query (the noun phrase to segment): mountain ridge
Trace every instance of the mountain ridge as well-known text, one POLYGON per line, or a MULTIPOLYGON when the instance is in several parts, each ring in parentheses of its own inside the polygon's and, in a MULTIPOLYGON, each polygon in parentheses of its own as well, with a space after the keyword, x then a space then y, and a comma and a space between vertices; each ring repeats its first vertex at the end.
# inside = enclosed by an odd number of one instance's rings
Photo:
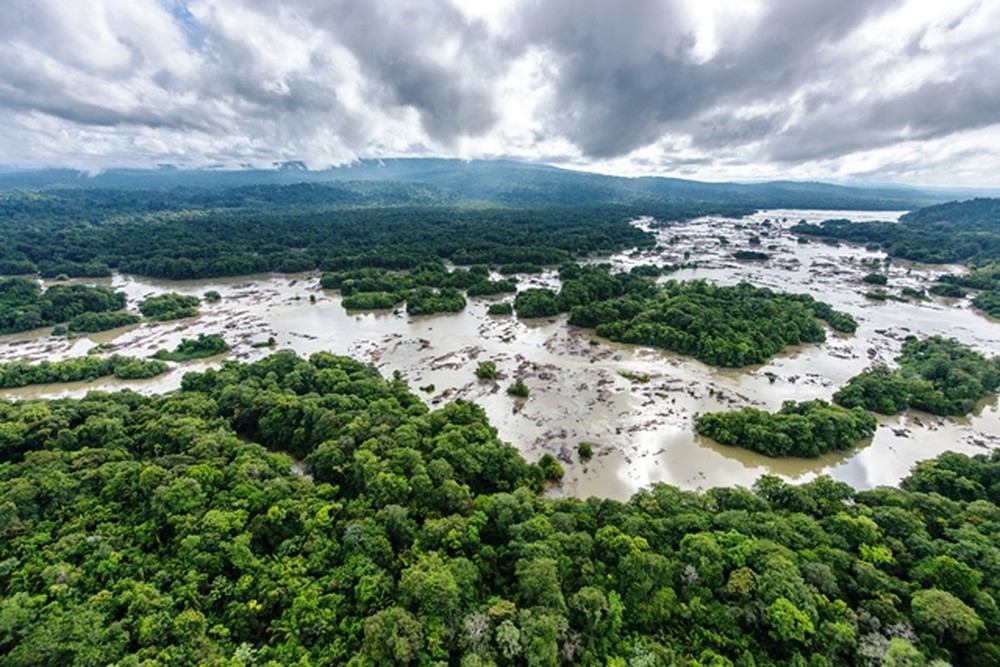
POLYGON ((305 183, 364 183, 367 191, 376 183, 410 183, 435 190, 440 201, 455 203, 488 203, 506 205, 573 204, 638 204, 671 201, 729 202, 766 208, 801 208, 893 210, 908 210, 949 200, 946 194, 901 186, 858 187, 811 181, 778 180, 757 183, 711 182, 656 176, 619 176, 565 169, 545 164, 507 160, 463 160, 456 158, 390 158, 362 160, 339 167, 313 171, 296 162, 284 163, 272 169, 215 170, 211 169, 189 170, 163 165, 156 169, 111 169, 94 175, 72 169, 0 170, 0 191, 48 190, 60 188, 106 188, 132 190, 169 190, 175 188, 198 188, 221 190, 250 186, 284 186, 305 183))

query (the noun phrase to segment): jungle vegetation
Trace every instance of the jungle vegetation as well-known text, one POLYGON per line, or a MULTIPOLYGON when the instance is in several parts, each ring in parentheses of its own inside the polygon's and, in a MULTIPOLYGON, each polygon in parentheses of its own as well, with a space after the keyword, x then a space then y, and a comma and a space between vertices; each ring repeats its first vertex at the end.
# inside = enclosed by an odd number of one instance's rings
POLYGON ((895 360, 899 368, 891 369, 884 365, 877 365, 850 379, 846 385, 834 394, 834 400, 844 407, 860 407, 883 414, 896 414, 908 408, 913 408, 940 415, 962 416, 971 412, 979 401, 1000 388, 1000 356, 987 357, 952 338, 948 339, 936 336, 921 340, 911 336, 904 341, 901 353, 895 360))
POLYGON ((170 292, 151 296, 144 299, 137 306, 143 315, 153 320, 164 321, 194 317, 199 314, 198 307, 201 300, 197 297, 170 292))
POLYGON ((43 361, 36 363, 25 361, 13 361, 0 363, 0 388, 13 388, 35 384, 58 383, 89 381, 106 376, 114 376, 121 379, 143 379, 153 377, 167 371, 167 365, 161 361, 114 355, 103 357, 89 355, 82 357, 76 357, 60 361, 43 361))
POLYGON ((513 447, 501 443, 479 407, 460 401, 431 412, 397 376, 386 381, 368 365, 322 352, 306 360, 281 351, 253 365, 225 361, 220 369, 185 376, 180 390, 163 396, 92 392, 83 398, 0 402, 0 659, 9 666, 198 664, 223 666, 460 664, 465 665, 793 665, 950 664, 983 667, 1000 663, 1000 553, 994 539, 1000 523, 1000 454, 947 455, 919 464, 900 487, 859 491, 826 477, 798 486, 764 475, 750 488, 717 488, 698 494, 657 483, 626 501, 540 497, 537 492, 558 469, 527 464, 513 447), (311 478, 294 472, 292 456, 307 463, 311 478))
POLYGON ((876 244, 893 257, 928 263, 965 263, 971 271, 966 275, 947 275, 928 289, 931 293, 949 297, 962 297, 966 295, 965 288, 978 291, 973 301, 975 306, 993 317, 1000 317, 1000 199, 978 198, 962 202, 953 202, 926 207, 903 215, 899 223, 879 222, 854 223, 843 219, 825 221, 819 225, 800 223, 790 229, 796 233, 869 245, 876 244))
POLYGON ((695 428, 698 433, 722 444, 741 447, 773 457, 791 456, 813 458, 829 452, 850 449, 860 441, 873 435, 877 427, 876 419, 863 408, 844 408, 819 399, 801 402, 785 401, 780 410, 775 413, 749 407, 734 411, 698 414, 695 418, 695 428))
MULTIPOLYGON (((37 280, 20 277, 0 279, 0 333, 13 333, 63 323, 91 313, 107 313, 125 308, 125 294, 105 287, 94 287, 72 284, 54 284, 43 290, 37 280)), ((77 324, 86 324, 87 320, 76 319, 77 324)))
POLYGON ((180 362, 217 355, 227 351, 231 348, 220 334, 207 334, 201 333, 196 339, 185 338, 180 341, 173 351, 162 349, 153 354, 153 358, 168 361, 180 362))
POLYGON ((613 273, 608 265, 580 265, 569 263, 560 267, 561 288, 558 293, 542 288, 532 288, 518 292, 513 307, 520 317, 545 317, 569 311, 569 324, 596 329, 597 334, 615 341, 654 346, 691 356, 711 365, 736 367, 761 363, 788 346, 806 342, 822 342, 826 334, 819 321, 823 320, 838 332, 853 333, 858 325, 852 317, 806 295, 778 293, 744 283, 729 288, 702 281, 671 281, 658 285, 645 278, 643 272, 613 273))

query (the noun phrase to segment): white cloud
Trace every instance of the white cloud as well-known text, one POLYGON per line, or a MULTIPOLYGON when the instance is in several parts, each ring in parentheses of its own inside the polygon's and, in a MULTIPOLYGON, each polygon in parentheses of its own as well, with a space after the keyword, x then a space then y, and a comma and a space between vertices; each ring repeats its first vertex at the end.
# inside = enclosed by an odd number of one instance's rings
POLYGON ((1000 184, 1000 91, 991 83, 999 54, 1000 4, 967 0, 939 4, 913 0, 755 0, 735 4, 721 0, 644 0, 614 4, 598 0, 409 0, 10 0, 0 34, 0 164, 95 167, 173 162, 192 166, 302 160, 317 168, 361 157, 406 155, 513 156, 630 174, 653 173, 712 179, 807 178, 902 180, 925 184, 1000 184))

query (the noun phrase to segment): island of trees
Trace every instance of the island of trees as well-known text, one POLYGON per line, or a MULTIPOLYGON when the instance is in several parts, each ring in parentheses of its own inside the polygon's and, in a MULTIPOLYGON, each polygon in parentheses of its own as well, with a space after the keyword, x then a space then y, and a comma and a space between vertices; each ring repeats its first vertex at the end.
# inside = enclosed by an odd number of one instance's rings
POLYGON ((863 408, 844 408, 819 399, 804 402, 786 401, 778 412, 774 413, 748 407, 736 411, 698 414, 695 418, 696 432, 725 445, 737 446, 773 457, 791 456, 813 458, 829 452, 850 449, 860 441, 873 435, 877 427, 876 419, 863 408))
POLYGON ((970 413, 979 401, 1000 388, 1000 357, 988 358, 953 339, 947 339, 936 336, 921 340, 911 336, 904 341, 901 353, 896 359, 899 368, 891 369, 883 365, 877 365, 850 379, 846 385, 834 394, 834 400, 844 407, 860 407, 883 414, 896 414, 910 407, 939 415, 961 416, 970 413))
POLYGON ((195 339, 183 338, 173 351, 162 349, 153 354, 154 359, 169 361, 180 362, 217 355, 227 351, 231 348, 220 334, 203 334, 198 335, 195 339))
POLYGON ((568 311, 570 324, 595 329, 597 334, 616 341, 654 346, 691 356, 711 365, 736 367, 761 363, 788 346, 808 342, 822 342, 826 334, 818 320, 825 320, 834 330, 851 333, 858 327, 853 318, 807 295, 778 293, 745 283, 730 287, 716 285, 703 281, 670 281, 658 286, 638 273, 612 273, 608 265, 584 266, 569 263, 560 268, 562 283, 559 293, 538 287, 519 291, 514 302, 514 309, 520 317, 545 317, 568 311))
POLYGON ((170 292, 151 296, 144 299, 138 305, 140 311, 144 316, 157 321, 166 321, 198 316, 200 299, 197 297, 170 292))
POLYGON ((43 361, 36 363, 25 361, 15 361, 0 363, 0 388, 12 388, 38 384, 91 381, 101 377, 112 376, 122 379, 143 379, 153 377, 166 371, 168 367, 161 361, 114 355, 104 357, 90 355, 83 357, 76 357, 60 361, 43 361))
POLYGON ((80 331, 88 330, 107 317, 118 319, 122 314, 113 313, 125 307, 125 295, 105 287, 95 287, 73 284, 55 284, 43 290, 36 280, 19 277, 0 279, 0 333, 13 333, 67 322, 71 322, 70 328, 80 331))

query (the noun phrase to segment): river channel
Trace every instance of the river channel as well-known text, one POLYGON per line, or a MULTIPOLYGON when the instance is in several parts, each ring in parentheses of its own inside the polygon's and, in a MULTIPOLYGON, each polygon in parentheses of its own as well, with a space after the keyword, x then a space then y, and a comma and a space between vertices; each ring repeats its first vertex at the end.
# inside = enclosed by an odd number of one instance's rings
MULTIPOLYGON (((371 362, 387 376, 397 370, 431 407, 460 398, 481 404, 502 438, 518 447, 529 461, 549 451, 562 460, 567 476, 553 494, 623 498, 652 483, 663 482, 689 489, 752 484, 760 475, 771 473, 799 483, 825 473, 859 488, 898 483, 916 462, 950 450, 973 454, 1000 446, 1000 407, 995 396, 982 402, 968 419, 943 418, 912 411, 896 417, 880 417, 877 435, 848 452, 811 459, 776 459, 717 444, 692 433, 695 413, 753 406, 776 410, 784 400, 829 399, 836 389, 873 362, 891 363, 907 334, 952 336, 989 355, 1000 351, 1000 323, 974 310, 967 299, 936 299, 926 302, 871 301, 863 295, 871 288, 860 279, 872 269, 863 261, 884 260, 884 253, 855 246, 800 243, 786 230, 801 219, 897 220, 901 212, 769 210, 741 219, 708 217, 655 230, 660 242, 656 249, 601 258, 622 269, 642 263, 673 264, 695 260, 699 267, 675 272, 669 279, 703 279, 725 284, 745 281, 783 291, 806 292, 854 316, 860 324, 856 335, 828 334, 827 342, 788 350, 762 366, 722 370, 670 352, 596 339, 592 331, 567 326, 565 316, 541 320, 488 316, 485 309, 497 298, 471 298, 463 313, 411 318, 402 311, 345 312, 337 292, 321 290, 318 274, 268 275, 206 281, 171 282, 121 275, 85 283, 109 285, 126 293, 130 311, 146 296, 171 291, 199 296, 212 289, 222 294, 219 303, 203 303, 200 317, 175 322, 139 325, 70 340, 50 335, 50 329, 0 337, 0 359, 59 359, 85 354, 100 343, 118 353, 143 357, 203 332, 220 332, 233 347, 225 357, 252 361, 270 352, 250 345, 274 337, 277 349, 291 349, 303 355, 325 350, 371 362), (746 249, 753 234, 772 258, 764 263, 733 260, 732 251, 746 249), (482 360, 495 360, 502 378, 494 383, 477 381, 472 371, 482 360), (515 379, 522 379, 531 391, 527 400, 512 399, 504 390, 515 379), (575 448, 582 441, 593 443, 594 458, 580 463, 575 448)), ((220 363, 222 357, 176 365, 169 373, 150 380, 128 382, 112 380, 0 390, 3 398, 79 396, 92 389, 113 390, 126 387, 149 394, 177 389, 183 374, 220 363)), ((890 293, 906 286, 925 290, 939 274, 963 271, 957 266, 922 266, 894 260, 887 269, 890 293)), ((554 269, 538 276, 519 276, 521 286, 559 286, 554 269)))

